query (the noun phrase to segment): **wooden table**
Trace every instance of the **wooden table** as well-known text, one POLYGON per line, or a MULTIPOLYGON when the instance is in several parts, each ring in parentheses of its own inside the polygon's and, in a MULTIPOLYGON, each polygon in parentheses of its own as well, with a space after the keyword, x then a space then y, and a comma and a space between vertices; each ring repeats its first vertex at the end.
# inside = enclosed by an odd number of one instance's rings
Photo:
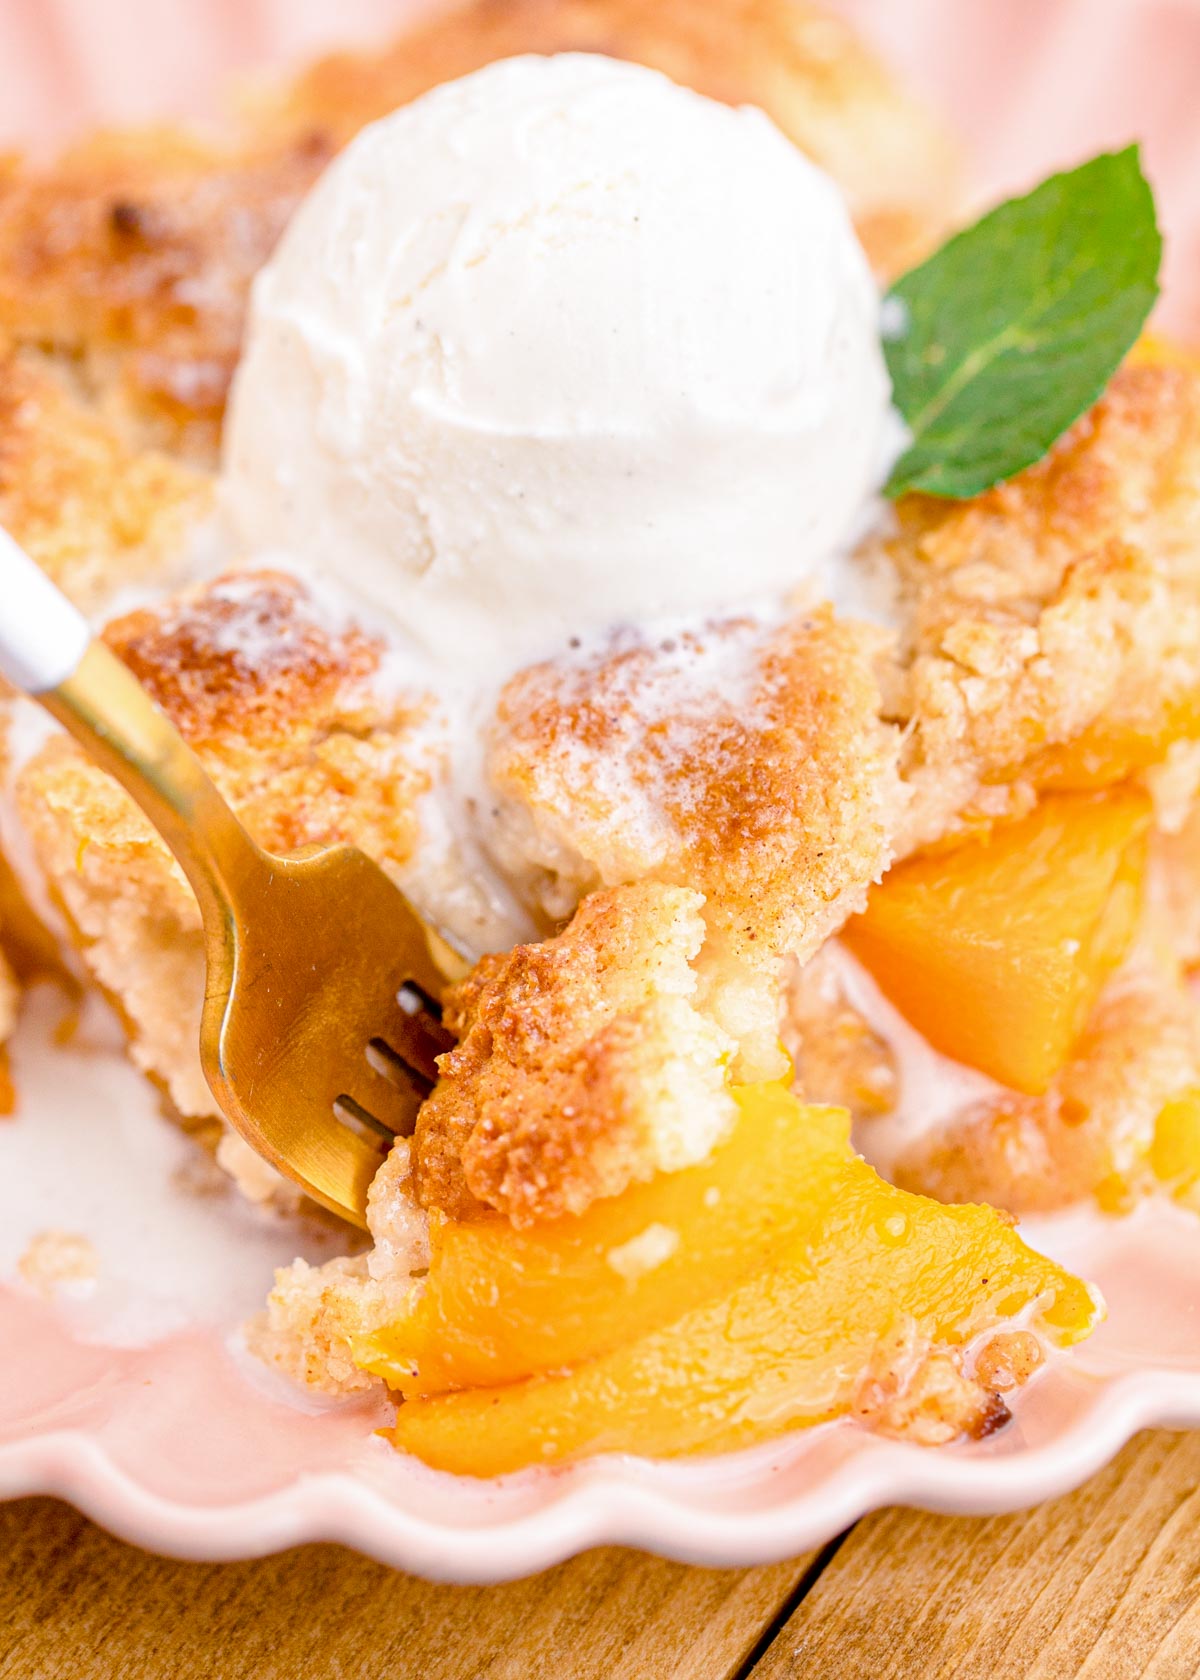
POLYGON ((870 1516, 820 1553, 749 1571, 702 1571, 613 1550, 592 1553, 528 1581, 487 1589, 428 1586, 331 1546, 312 1547, 249 1564, 181 1564, 151 1557, 111 1539, 60 1503, 31 1499, 0 1508, 0 1680, 427 1680, 922 1680, 958 1676, 992 1680, 1180 1680, 1200 1674, 1200 1434, 1139 1436, 1088 1488, 1036 1511, 1002 1519, 968 1521, 894 1510, 870 1516))

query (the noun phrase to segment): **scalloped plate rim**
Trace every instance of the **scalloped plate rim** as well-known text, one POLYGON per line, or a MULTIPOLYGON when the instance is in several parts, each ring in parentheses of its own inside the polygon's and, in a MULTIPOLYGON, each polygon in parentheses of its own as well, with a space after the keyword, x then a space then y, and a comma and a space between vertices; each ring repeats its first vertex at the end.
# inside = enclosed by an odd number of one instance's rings
MULTIPOLYGON (((1151 1427, 1200 1428, 1200 1377, 1193 1373, 1153 1371, 1097 1380, 1095 1399, 1076 1413, 1066 1430, 1041 1444, 996 1457, 967 1458, 951 1449, 926 1449, 859 1435, 854 1449, 795 1497, 740 1512, 705 1508, 653 1483, 654 1470, 669 1468, 677 1480, 706 1480, 706 1459, 668 1467, 624 1457, 595 1458, 565 1474, 533 1473, 557 1490, 530 1512, 473 1529, 439 1522, 396 1507, 384 1494, 345 1472, 318 1472, 250 1501, 205 1507, 174 1502, 144 1487, 81 1430, 59 1431, 0 1446, 0 1498, 60 1497, 120 1538, 164 1554, 196 1561, 228 1561, 266 1555, 301 1543, 338 1542, 385 1564, 445 1582, 493 1583, 535 1573, 592 1546, 627 1545, 683 1562, 713 1567, 743 1567, 776 1561, 820 1546, 875 1508, 900 1505, 955 1515, 993 1515, 1022 1509, 1069 1492, 1105 1465, 1139 1430, 1151 1427)), ((758 1448, 719 1460, 727 1468, 765 1454, 758 1448)))

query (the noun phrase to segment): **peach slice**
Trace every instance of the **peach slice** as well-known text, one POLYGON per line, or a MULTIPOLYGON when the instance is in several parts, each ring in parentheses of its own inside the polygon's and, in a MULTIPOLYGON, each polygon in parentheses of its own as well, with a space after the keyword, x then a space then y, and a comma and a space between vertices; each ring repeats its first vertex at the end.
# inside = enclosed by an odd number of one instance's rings
POLYGON ((1122 789, 1103 795, 1057 794, 1045 797, 1031 815, 950 851, 916 857, 894 868, 871 893, 866 911, 847 926, 844 937, 902 1013, 943 1053, 1027 1094, 1041 1094, 1062 1067, 1107 977, 1127 953, 1140 916, 1151 808, 1141 791, 1122 789))
POLYGON ((1182 1092, 1165 1105, 1157 1117, 1154 1134, 1149 1153, 1149 1164, 1154 1175, 1176 1199, 1195 1206, 1200 1192, 1200 1089, 1191 1088, 1182 1092))
POLYGON ((848 1118, 844 1110, 804 1107, 765 1084, 735 1091, 741 1114, 732 1134, 702 1166, 659 1176, 612 1199, 599 1201, 584 1213, 518 1232, 500 1216, 434 1225, 428 1279, 413 1298, 408 1316, 357 1342, 357 1361, 403 1394, 435 1394, 448 1389, 499 1384, 596 1356, 623 1341, 642 1336, 761 1267, 811 1224, 835 1192, 850 1159, 848 1118))
POLYGON ((1115 724, 1102 719, 1070 741, 1045 748, 1023 767, 1021 774, 1041 790, 1088 791, 1112 786, 1163 760, 1175 742, 1200 738, 1200 693, 1186 693, 1164 701, 1156 714, 1136 723, 1115 724))
MULTIPOLYGON (((500 1385, 402 1402, 392 1436, 397 1446, 437 1468, 481 1477, 612 1450, 664 1457, 739 1448, 844 1414, 878 1347, 903 1324, 923 1343, 957 1348, 1031 1308, 1031 1327, 1064 1346, 1089 1334, 1102 1311, 1088 1286, 1027 1248, 999 1213, 982 1206, 945 1206, 888 1186, 843 1143, 843 1172, 812 1205, 778 1258, 672 1320, 573 1367, 500 1385)), ((782 1086, 760 1087, 753 1099, 806 1129, 803 1107, 782 1086)))

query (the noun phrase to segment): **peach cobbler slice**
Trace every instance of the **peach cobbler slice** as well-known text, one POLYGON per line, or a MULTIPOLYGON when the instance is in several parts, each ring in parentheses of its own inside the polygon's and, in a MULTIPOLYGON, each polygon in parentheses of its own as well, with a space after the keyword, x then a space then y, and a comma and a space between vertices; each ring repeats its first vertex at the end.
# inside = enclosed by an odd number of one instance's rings
MULTIPOLYGON (((216 550, 211 463, 241 347, 248 287, 309 185, 364 122, 481 63, 526 52, 578 49, 641 61, 728 103, 755 102, 840 183, 876 270, 891 271, 932 240, 951 202, 953 169, 942 141, 839 24, 794 1, 471 0, 375 55, 338 55, 210 137, 103 137, 46 166, 11 164, 0 179, 0 518, 104 628, 106 639, 178 724, 254 836, 277 851, 347 839, 376 857, 458 950, 444 1017, 455 1038, 411 1136, 396 1143, 370 1191, 370 1252, 282 1270, 251 1342, 263 1359, 333 1396, 386 1386, 399 1401, 394 1440, 435 1466, 482 1475, 614 1449, 665 1455, 739 1447, 837 1417, 924 1444, 985 1436, 1008 1418, 1005 1396, 1096 1324, 1102 1307, 1088 1286, 1023 1244, 1010 1216, 1092 1198, 1115 1210, 1159 1187, 1200 1206, 1200 1022, 1188 975, 1200 956, 1200 369, 1166 350, 1129 357, 1100 399, 1037 464, 971 501, 907 495, 838 566, 855 588, 830 606, 815 573, 787 599, 605 629, 516 659, 461 712, 414 657, 409 629, 338 594, 338 554, 318 557, 322 586, 277 557, 216 550), (931 1116, 912 1113, 912 1043, 961 1095, 931 1116), (882 628, 853 607, 883 582, 882 628)), ((173 859, 119 788, 60 736, 5 768, 38 875, 91 976, 120 1009, 135 1059, 256 1199, 281 1201, 279 1181, 221 1128, 196 1057, 203 974, 199 911, 173 859)), ((14 989, 0 960, 0 1043, 14 989)), ((0 936, 24 912, 0 897, 0 936)))
MULTIPOLYGON (((1185 1198, 1196 1179, 1197 1016, 1183 974, 1198 952, 1193 919, 1168 913, 1195 875, 1194 773, 1183 697, 1198 684, 1183 624, 1194 609, 1186 472, 1200 383, 1187 369, 1132 365, 1046 464, 953 513, 905 504, 887 558, 902 587, 899 637, 800 603, 780 624, 736 617, 657 638, 631 631, 516 674, 486 725, 487 820, 478 842, 530 928, 566 930, 485 959, 448 999, 458 1041, 412 1140, 397 1146, 373 1189, 371 1254, 282 1274, 254 1343, 265 1357, 317 1388, 347 1393, 385 1379, 403 1396, 396 1439, 438 1462, 484 1471, 617 1445, 664 1453, 749 1441, 791 1424, 842 1414, 920 1441, 983 1432, 1005 1416, 1000 1396, 1095 1321, 1088 1291, 1031 1252, 990 1208, 941 1209, 918 1193, 1039 1210, 1094 1194, 1111 1207, 1164 1181, 1185 1198), (854 1154, 836 1109, 852 1110, 861 1147, 904 1097, 903 1058, 830 961, 845 933, 913 1024, 991 1077, 989 1090, 899 1152, 893 1190, 854 1154), (1050 753, 1117 751, 1166 691, 1182 732, 1099 779, 1048 772, 1050 753), (716 1330, 735 1310, 746 1331, 744 1365, 722 1362, 716 1330), (709 1396, 704 1426, 681 1425, 684 1372, 709 1396), (780 1406, 751 1422, 746 1396, 777 1380, 780 1406), (506 1421, 476 1449, 477 1394, 506 1421), (795 1096, 781 1088, 780 1027, 795 1065, 795 1096), (782 1324, 812 1326, 781 1364, 782 1324), (1103 563, 1072 560, 1092 532, 1103 563), (653 1371, 662 1406, 636 1401, 653 1371), (572 1320, 565 1279, 588 1311, 572 1320)), ((367 845, 404 879, 420 877, 439 759, 421 735, 428 697, 379 687, 384 651, 294 579, 249 573, 217 581, 116 623, 108 636, 186 730, 248 822, 277 846, 343 835, 367 845)), ((19 778, 24 819, 95 973, 122 1005, 140 1057, 186 1112, 211 1117, 186 1020, 201 996, 196 909, 162 850, 112 783, 56 741, 19 778)))
POLYGON ((606 1449, 668 1454, 745 1445, 799 1425, 853 1412, 883 1431, 931 1442, 987 1433, 1008 1415, 999 1394, 1041 1364, 1043 1343, 1069 1344, 1093 1327, 1098 1307, 1087 1287, 1024 1247, 1003 1218, 985 1207, 948 1209, 889 1187, 851 1150, 846 1113, 803 1106, 782 1084, 730 1085, 724 1077, 729 1045, 704 1017, 693 959, 703 931, 698 893, 648 882, 587 897, 563 935, 495 961, 451 994, 449 1018, 464 1034, 411 1144, 400 1145, 373 1187, 370 1219, 377 1249, 359 1261, 282 1272, 255 1341, 259 1350, 299 1376, 344 1389, 375 1372, 402 1395, 395 1440, 436 1466, 483 1475, 606 1449), (413 1251, 412 1205, 429 1210, 428 1245, 413 1251), (569 1212, 555 1193, 563 1182, 575 1190, 569 1212), (425 1274, 405 1288, 404 1268, 425 1274))
MULTIPOLYGON (((735 618, 658 639, 631 632, 519 673, 501 693, 487 728, 487 853, 534 925, 566 931, 484 960, 448 1001, 458 1041, 412 1140, 397 1146, 372 1193, 372 1254, 282 1274, 254 1343, 265 1357, 315 1387, 350 1393, 384 1377, 403 1395, 397 1439, 439 1462, 484 1470, 622 1444, 663 1453, 756 1439, 743 1399, 779 1369, 779 1314, 800 1313, 814 1334, 796 1339, 776 1417, 793 1423, 844 1414, 921 1441, 981 1432, 1005 1415, 997 1398, 1095 1320, 1091 1297, 984 1208, 942 1210, 913 1191, 1039 1209, 1095 1193, 1110 1206, 1157 1180, 1193 1183, 1196 1012, 1181 977, 1197 946, 1159 907, 1187 890, 1194 778, 1185 741, 1097 787, 1038 786, 1046 755, 1149 705, 1164 676, 1182 694, 1192 680, 1175 628, 1192 609, 1186 498, 1152 530, 1123 473, 1179 475, 1196 394, 1193 376, 1169 366, 1129 369, 1047 465, 950 516, 974 535, 945 562, 892 559, 909 603, 899 638, 801 605, 780 625, 735 618), (827 1105, 853 1110, 862 1146, 903 1096, 903 1070, 881 1024, 864 1018, 828 960, 846 924, 851 947, 873 925, 896 956, 895 1004, 937 1034, 937 997, 956 998, 954 1054, 991 1070, 991 1093, 916 1140, 896 1163, 894 1191, 856 1157, 827 1105), (1060 533, 1083 502, 1119 549, 1118 578, 1152 574, 1167 604, 1155 613, 1163 661, 1121 631, 1126 597, 1076 578, 1060 533), (711 1381, 707 1434, 679 1428, 680 1405, 604 1407, 602 1395, 632 1396, 653 1370, 666 1398, 682 1372, 712 1372, 732 1303, 746 1325, 746 1364, 711 1381), (460 1389, 503 1398, 493 1457, 471 1453, 474 1400, 460 1389), (1010 541, 1041 580, 1005 608, 995 581, 1010 541), (1086 691, 1056 672, 1069 655, 1082 663, 1107 621, 1102 678, 1086 691), (800 1101, 780 1089, 780 981, 783 956, 792 963, 783 1021, 800 1101), (1156 453, 1120 417, 1132 401, 1176 446, 1156 453), (989 681, 952 650, 998 649, 989 681), (573 1329, 563 1279, 589 1307, 573 1329), (867 1315, 850 1277, 875 1277, 867 1315), (972 544, 994 547, 987 589, 972 544), (814 1278, 787 1256, 819 1256, 814 1278)), ((418 700, 389 714, 370 688, 380 652, 361 632, 338 631, 299 583, 250 577, 216 584, 119 624, 109 634, 191 734, 247 819, 288 843, 337 831, 359 836, 403 874, 420 861, 431 761, 412 757, 418 700), (335 775, 330 743, 354 765, 335 775)), ((119 994, 149 1064, 177 1083, 191 1056, 138 1023, 133 984, 151 956, 186 949, 184 884, 145 890, 170 870, 110 782, 76 797, 88 767, 58 744, 22 777, 27 822, 102 980, 119 994)), ((174 983, 199 1001, 196 948, 174 983)))

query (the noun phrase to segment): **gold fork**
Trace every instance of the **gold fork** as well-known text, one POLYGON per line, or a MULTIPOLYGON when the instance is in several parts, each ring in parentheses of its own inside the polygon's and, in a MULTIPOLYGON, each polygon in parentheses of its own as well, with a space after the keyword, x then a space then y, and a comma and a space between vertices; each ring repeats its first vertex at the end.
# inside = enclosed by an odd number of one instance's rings
POLYGON ((287 857, 269 855, 250 838, 182 736, 106 645, 93 639, 86 621, 6 533, 0 530, 0 672, 42 704, 134 798, 177 858, 199 901, 206 940, 207 980, 199 1049, 205 1075, 222 1113, 255 1150, 330 1210, 363 1225, 369 1183, 395 1136, 411 1134, 419 1105, 437 1077, 435 1057, 453 1042, 441 1025, 437 1001, 443 981, 424 925, 407 899, 380 868, 356 848, 341 845, 287 857))

